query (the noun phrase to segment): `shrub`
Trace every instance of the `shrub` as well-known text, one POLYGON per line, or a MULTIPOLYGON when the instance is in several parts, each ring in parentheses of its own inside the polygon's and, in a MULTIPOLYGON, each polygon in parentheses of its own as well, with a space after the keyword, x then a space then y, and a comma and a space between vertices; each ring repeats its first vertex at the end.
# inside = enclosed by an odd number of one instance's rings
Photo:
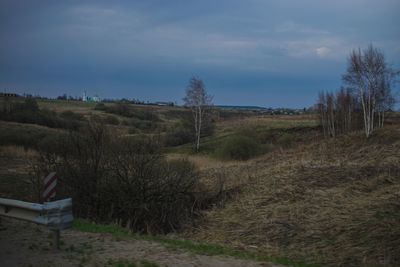
POLYGON ((35 169, 39 177, 52 170, 56 170, 59 175, 60 190, 58 196, 68 196, 74 199, 74 211, 77 216, 105 223, 116 222, 135 231, 150 233, 164 233, 178 229, 184 222, 194 216, 195 198, 196 187, 199 179, 193 164, 187 161, 168 161, 161 156, 159 140, 144 135, 131 137, 112 137, 106 128, 93 121, 77 132, 70 132, 67 138, 57 139, 45 139, 39 148, 39 156, 35 169))
POLYGON ((168 131, 165 137, 165 145, 168 146, 175 146, 182 145, 188 143, 190 143, 194 141, 194 134, 192 130, 182 125, 180 125, 173 128, 168 131))
POLYGON ((33 112, 35 112, 39 110, 39 107, 36 100, 32 98, 26 98, 23 105, 24 105, 23 109, 33 112))
POLYGON ((216 155, 220 157, 225 159, 246 160, 251 158, 260 154, 261 150, 260 144, 254 139, 246 136, 236 135, 237 136, 232 136, 223 141, 216 151, 216 155))
POLYGON ((55 135, 54 131, 49 130, 26 125, 27 126, 20 127, 6 126, 2 126, 0 133, 0 145, 15 145, 22 146, 26 149, 31 148, 36 149, 40 141, 47 136, 51 136, 55 135))
POLYGON ((106 110, 107 107, 106 106, 104 103, 97 103, 95 107, 93 108, 96 110, 102 110, 102 111, 106 110))
POLYGON ((3 102, 3 108, 0 113, 0 120, 19 122, 20 123, 29 123, 41 125, 46 126, 52 128, 60 128, 76 130, 80 127, 80 121, 83 117, 77 114, 70 111, 63 112, 59 116, 56 112, 46 109, 39 109, 38 105, 35 99, 30 98, 26 98, 23 102, 13 102, 9 100, 7 103, 3 102))
POLYGON ((293 134, 288 133, 284 133, 277 139, 277 143, 282 147, 287 148, 291 147, 294 141, 294 137, 293 134))
POLYGON ((152 121, 145 120, 131 119, 130 121, 130 125, 138 129, 143 130, 148 130, 155 129, 157 127, 157 123, 156 123, 152 121))
POLYGON ((108 117, 107 115, 104 119, 104 122, 107 124, 115 125, 119 125, 119 119, 117 117, 110 115, 108 117))
POLYGON ((84 118, 82 114, 76 113, 72 111, 68 110, 66 111, 64 111, 60 113, 60 117, 65 119, 72 120, 83 120, 83 118, 84 118))
POLYGON ((183 223, 193 216, 192 212, 192 208, 195 202, 195 198, 194 194, 196 185, 198 181, 198 177, 193 164, 187 161, 166 161, 159 152, 159 147, 151 140, 142 138, 140 142, 132 140, 127 140, 114 147, 113 166, 115 168, 112 172, 115 178, 111 182, 108 187, 113 188, 116 200, 114 203, 114 210, 123 224, 136 231, 151 233, 159 232, 163 233, 178 229, 183 223))
MULTIPOLYGON (((107 113, 114 114, 125 117, 131 119, 126 119, 122 121, 122 125, 129 125, 141 130, 147 131, 148 130, 152 130, 158 127, 158 122, 161 121, 158 115, 152 110, 145 110, 137 108, 123 101, 107 106, 102 103, 97 104, 95 108, 97 110, 101 110, 107 113)), ((117 124, 117 118, 111 116, 107 118, 106 123, 115 125, 119 124, 119 119, 117 124)))
POLYGON ((138 133, 137 129, 133 127, 130 127, 128 130, 128 134, 134 134, 138 133))
POLYGON ((97 105, 96 105, 95 109, 105 111, 106 113, 110 113, 130 118, 135 118, 141 120, 154 120, 159 118, 152 112, 148 110, 140 110, 132 108, 128 103, 123 102, 119 102, 115 104, 110 106, 105 106, 105 105, 101 103, 97 105))

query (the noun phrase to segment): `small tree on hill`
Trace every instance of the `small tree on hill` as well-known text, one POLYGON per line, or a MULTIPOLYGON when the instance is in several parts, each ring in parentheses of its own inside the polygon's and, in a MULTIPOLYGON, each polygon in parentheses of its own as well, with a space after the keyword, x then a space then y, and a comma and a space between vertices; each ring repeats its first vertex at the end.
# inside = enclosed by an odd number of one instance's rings
POLYGON ((365 135, 368 137, 372 134, 374 128, 383 126, 384 118, 384 112, 388 110, 393 103, 393 97, 391 91, 391 86, 395 78, 396 74, 387 64, 383 52, 382 52, 371 45, 368 48, 362 51, 360 49, 352 51, 348 59, 348 64, 347 71, 343 76, 344 81, 353 91, 358 97, 361 104, 363 114, 365 135))
POLYGON ((210 120, 206 120, 206 117, 210 115, 210 108, 212 105, 212 96, 208 95, 204 84, 202 80, 196 77, 192 77, 190 80, 186 90, 186 95, 183 99, 185 106, 189 107, 192 111, 193 117, 193 124, 195 132, 195 147, 198 152, 200 145, 200 140, 201 134, 206 122, 210 122, 210 120))

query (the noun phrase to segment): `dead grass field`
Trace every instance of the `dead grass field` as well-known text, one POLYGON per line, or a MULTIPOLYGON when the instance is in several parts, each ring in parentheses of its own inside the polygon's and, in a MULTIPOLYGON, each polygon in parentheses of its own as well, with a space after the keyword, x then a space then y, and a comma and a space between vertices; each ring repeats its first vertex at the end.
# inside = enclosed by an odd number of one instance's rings
MULTIPOLYGON (((367 141, 360 133, 329 140, 323 140, 285 150, 278 150, 247 162, 216 167, 214 173, 223 173, 228 186, 240 187, 239 193, 221 207, 217 207, 208 212, 198 229, 189 229, 186 234, 187 237, 209 242, 217 242, 240 247, 255 247, 270 254, 332 266, 398 266, 400 262, 400 224, 398 224, 400 216, 400 130, 397 124, 380 131, 367 141)), ((218 176, 207 176, 215 180, 218 176)), ((205 173, 212 172, 209 167, 205 173)))
POLYGON ((93 108, 95 107, 96 103, 92 102, 72 101, 58 100, 38 100, 38 104, 40 108, 44 108, 58 112, 69 111, 67 110, 72 111, 78 113, 85 114, 90 113, 94 111, 93 108))
POLYGON ((6 198, 14 198, 24 200, 31 200, 31 189, 29 185, 29 178, 30 167, 29 163, 33 158, 36 152, 32 150, 26 150, 22 147, 18 146, 0 146, 0 196, 6 198))
POLYGON ((256 129, 260 130, 271 129, 284 129, 298 127, 308 127, 317 125, 317 121, 315 115, 292 115, 294 116, 286 115, 258 115, 260 116, 243 117, 239 117, 227 120, 219 121, 217 124, 217 129, 218 133, 223 133, 235 131, 239 129, 256 129))
MULTIPOLYGON (((330 266, 400 266, 400 242, 400 121, 395 115, 388 119, 387 127, 378 131, 368 140, 360 132, 324 141, 316 127, 316 120, 312 115, 298 116, 261 116, 239 117, 217 121, 215 135, 203 139, 204 151, 195 155, 190 144, 168 150, 165 157, 172 159, 187 158, 198 167, 204 184, 211 191, 222 192, 227 196, 205 213, 194 226, 190 225, 181 235, 189 239, 222 244, 240 248, 255 250, 271 255, 330 266), (294 144, 286 148, 277 145, 265 154, 247 161, 220 160, 209 153, 227 137, 238 132, 244 134, 253 133, 266 138, 265 142, 274 143, 276 138, 287 132, 294 136, 294 144)), ((0 194, 4 197, 17 197, 22 199, 30 193, 26 181, 28 173, 28 162, 36 152, 13 146, 2 146, 0 150, 0 194)), ((90 114, 97 112, 104 115, 103 111, 94 111, 92 106, 81 103, 60 105, 56 102, 41 102, 40 106, 59 111, 68 110, 90 114)), ((40 126, 0 121, 0 127, 6 127, 18 131, 61 131, 40 126)), ((151 107, 158 111, 163 120, 173 121, 183 109, 151 107)), ((123 134, 127 132, 127 127, 120 125, 110 126, 113 132, 123 134)))

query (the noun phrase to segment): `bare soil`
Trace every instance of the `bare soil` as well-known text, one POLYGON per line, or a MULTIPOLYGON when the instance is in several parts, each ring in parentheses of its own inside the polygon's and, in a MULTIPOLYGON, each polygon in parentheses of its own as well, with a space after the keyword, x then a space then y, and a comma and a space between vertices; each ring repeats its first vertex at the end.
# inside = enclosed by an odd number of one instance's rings
POLYGON ((134 263, 138 263, 144 260, 163 266, 227 266, 249 266, 247 267, 259 266, 278 267, 274 264, 241 260, 225 256, 214 256, 196 255, 180 250, 169 249, 158 243, 130 238, 117 238, 108 234, 85 233, 72 230, 66 230, 61 232, 61 249, 57 251, 53 248, 52 241, 52 232, 45 227, 32 224, 7 218, 0 218, 0 266, 38 266, 42 267, 49 266, 113 266, 114 262, 134 263))

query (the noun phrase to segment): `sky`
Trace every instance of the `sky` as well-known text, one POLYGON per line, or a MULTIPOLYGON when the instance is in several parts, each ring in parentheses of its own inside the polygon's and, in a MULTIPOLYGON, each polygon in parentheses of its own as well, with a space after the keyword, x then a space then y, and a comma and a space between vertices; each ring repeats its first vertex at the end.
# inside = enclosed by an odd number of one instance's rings
POLYGON ((197 76, 204 81, 208 93, 214 96, 214 103, 221 105, 255 105, 267 107, 288 107, 299 108, 311 106, 315 102, 319 91, 337 89, 342 85, 341 76, 345 72, 347 57, 352 49, 366 48, 370 43, 383 51, 389 64, 400 68, 400 0, 394 0, 245 0, 190 0, 100 1, 0 0, 0 91, 36 94, 53 97, 66 93, 73 96, 81 96, 84 91, 89 95, 98 95, 102 98, 134 98, 146 101, 174 101, 181 103, 190 77, 197 76))

